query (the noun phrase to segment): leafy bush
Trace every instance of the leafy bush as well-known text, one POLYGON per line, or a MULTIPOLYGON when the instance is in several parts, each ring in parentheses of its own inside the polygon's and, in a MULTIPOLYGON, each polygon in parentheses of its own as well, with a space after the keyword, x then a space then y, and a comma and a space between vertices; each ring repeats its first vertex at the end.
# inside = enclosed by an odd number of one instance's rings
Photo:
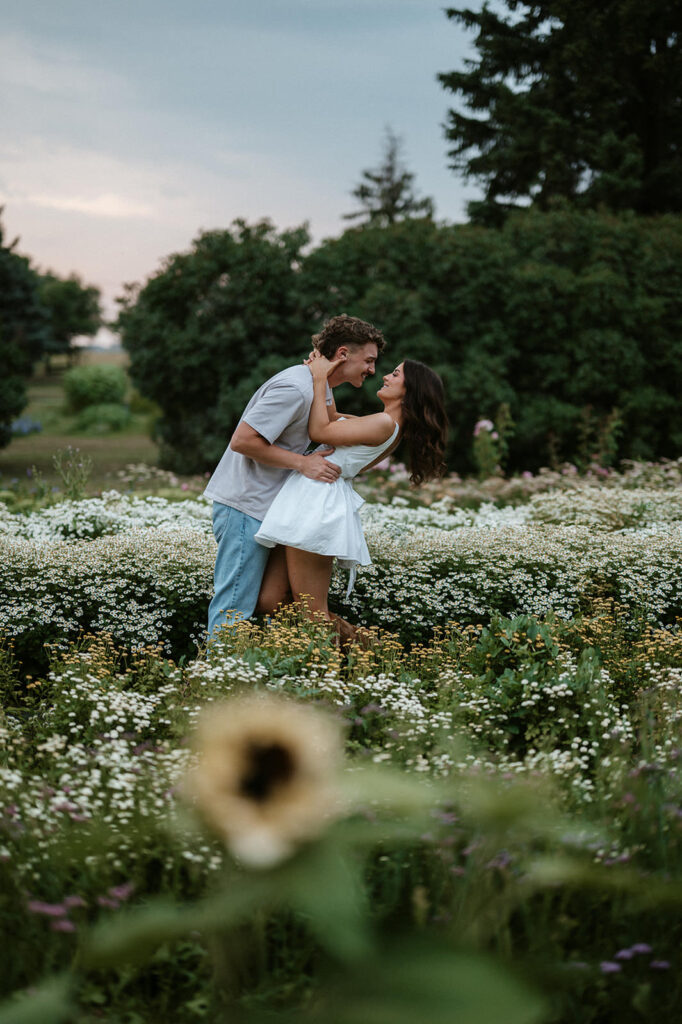
POLYGON ((305 228, 279 233, 266 221, 252 226, 237 220, 230 230, 205 232, 197 238, 190 252, 169 256, 162 271, 127 296, 119 321, 123 344, 131 358, 130 376, 141 394, 157 403, 163 414, 156 426, 163 465, 181 472, 214 469, 249 398, 265 379, 287 366, 301 360, 309 350, 312 326, 302 307, 298 269, 302 248, 309 240, 305 228))
POLYGON ((75 413, 93 405, 122 403, 128 386, 125 372, 119 367, 103 364, 104 365, 78 367, 71 369, 64 375, 63 382, 69 408, 75 413))
POLYGON ((125 429, 130 422, 131 415, 130 410, 126 405, 106 402, 86 406, 80 413, 76 421, 77 429, 102 434, 115 432, 125 429))

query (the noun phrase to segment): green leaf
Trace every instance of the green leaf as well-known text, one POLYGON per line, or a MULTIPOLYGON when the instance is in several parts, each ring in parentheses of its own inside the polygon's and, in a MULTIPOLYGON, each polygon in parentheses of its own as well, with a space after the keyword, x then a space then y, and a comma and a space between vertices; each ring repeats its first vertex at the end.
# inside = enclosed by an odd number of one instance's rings
POLYGON ((348 976, 343 984, 327 993, 312 1019, 337 1024, 431 1024, 530 1024, 542 1020, 544 1013, 543 1001, 536 993, 514 978, 508 970, 482 957, 457 953, 444 945, 405 943, 389 949, 381 959, 367 962, 364 969, 348 976))
POLYGON ((69 979, 63 975, 55 978, 51 978, 27 994, 7 1001, 0 1006, 0 1024, 56 1024, 74 1020, 74 1009, 69 996, 69 979))
POLYGON ((368 910, 364 899, 360 869, 350 856, 343 855, 338 843, 325 842, 310 848, 307 856, 298 858, 297 871, 290 876, 287 895, 292 907, 304 915, 320 943, 333 955, 344 960, 353 960, 366 955, 370 949, 367 925, 368 910))

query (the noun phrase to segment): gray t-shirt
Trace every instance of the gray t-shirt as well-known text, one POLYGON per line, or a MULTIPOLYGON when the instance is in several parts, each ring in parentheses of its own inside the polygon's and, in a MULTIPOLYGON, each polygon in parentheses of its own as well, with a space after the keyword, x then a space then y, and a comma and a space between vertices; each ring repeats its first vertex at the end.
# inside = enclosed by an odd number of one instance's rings
MULTIPOLYGON (((313 396, 313 383, 311 373, 305 365, 297 365, 283 370, 264 383, 251 398, 240 420, 248 424, 269 442, 289 451, 303 453, 310 444, 307 428, 313 396)), ((232 450, 228 445, 204 492, 208 497, 261 521, 291 470, 265 465, 232 450)), ((331 390, 327 384, 327 405, 332 403, 331 390)))

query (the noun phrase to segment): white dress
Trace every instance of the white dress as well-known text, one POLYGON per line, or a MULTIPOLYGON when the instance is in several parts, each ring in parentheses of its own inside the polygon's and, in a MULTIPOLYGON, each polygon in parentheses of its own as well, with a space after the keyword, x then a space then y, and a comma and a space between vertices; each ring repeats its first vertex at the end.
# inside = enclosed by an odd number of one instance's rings
POLYGON ((358 511, 364 501, 352 487, 352 480, 360 471, 380 457, 394 443, 399 428, 397 423, 391 435, 383 444, 375 446, 363 445, 341 446, 325 458, 341 467, 341 475, 331 484, 311 479, 295 471, 290 473, 268 510, 255 538, 262 546, 271 547, 280 544, 338 558, 340 567, 351 570, 347 598, 353 587, 358 565, 370 565, 371 561, 358 511))

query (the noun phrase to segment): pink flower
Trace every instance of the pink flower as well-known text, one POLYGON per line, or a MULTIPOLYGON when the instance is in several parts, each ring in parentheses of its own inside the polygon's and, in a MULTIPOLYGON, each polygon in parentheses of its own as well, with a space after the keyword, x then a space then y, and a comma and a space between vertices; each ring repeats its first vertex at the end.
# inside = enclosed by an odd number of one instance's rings
POLYGON ((69 909, 79 907, 85 907, 86 903, 84 899, 77 895, 72 895, 64 898, 63 902, 64 906, 69 909))
POLYGON ((28 903, 28 908, 30 912, 52 917, 65 917, 67 910, 63 904, 52 904, 37 900, 33 900, 28 903))
POLYGON ((474 437, 478 436, 481 430, 494 431, 494 424, 488 419, 480 419, 475 425, 473 433, 474 437))
POLYGON ((108 894, 113 900, 126 901, 132 894, 135 888, 135 884, 129 882, 121 885, 112 887, 108 890, 108 894))
POLYGON ((59 920, 52 921, 50 926, 53 931, 64 932, 73 932, 77 929, 74 923, 67 919, 61 919, 59 920))
POLYGON ((120 906, 120 901, 111 898, 106 896, 97 896, 97 903, 102 907, 108 909, 118 909, 120 906))
POLYGON ((184 482, 181 485, 181 489, 182 491, 186 491, 190 488, 189 487, 188 483, 184 482))
POLYGON ((373 468, 377 470, 388 470, 390 466, 390 461, 388 457, 386 457, 376 464, 373 468))

